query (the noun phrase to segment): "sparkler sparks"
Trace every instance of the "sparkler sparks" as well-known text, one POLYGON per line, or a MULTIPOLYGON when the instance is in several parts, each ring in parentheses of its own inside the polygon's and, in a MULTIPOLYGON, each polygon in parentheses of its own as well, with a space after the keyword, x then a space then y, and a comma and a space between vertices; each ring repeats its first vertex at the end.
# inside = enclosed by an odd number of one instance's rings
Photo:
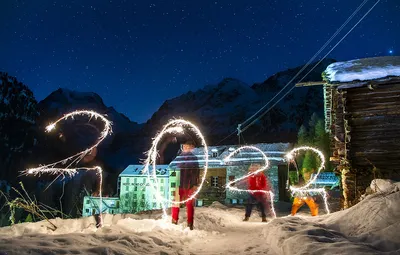
POLYGON ((225 163, 232 160, 231 159, 232 157, 241 151, 246 149, 255 150, 261 153, 262 157, 265 162, 265 165, 259 169, 253 172, 235 180, 228 182, 225 187, 230 190, 233 191, 241 192, 256 193, 254 192, 268 194, 269 200, 270 200, 271 208, 274 218, 276 218, 276 213, 275 211, 273 202, 274 194, 271 190, 265 191, 267 190, 245 190, 234 187, 232 185, 249 177, 263 171, 267 170, 269 167, 269 162, 268 158, 264 152, 258 148, 254 146, 243 146, 233 151, 226 157, 223 160, 225 163))
POLYGON ((309 188, 316 180, 318 176, 322 170, 325 166, 325 158, 322 152, 315 148, 308 146, 303 146, 294 149, 287 154, 286 157, 290 163, 291 162, 293 161, 297 152, 301 151, 310 150, 316 153, 320 159, 321 162, 319 167, 318 168, 317 172, 312 179, 307 182, 304 186, 300 187, 296 187, 290 186, 289 189, 290 189, 293 196, 296 194, 300 197, 305 197, 309 195, 311 193, 317 193, 321 194, 324 200, 325 208, 325 209, 329 215, 330 212, 327 200, 327 194, 324 188, 309 188))
POLYGON ((175 119, 168 122, 154 139, 151 147, 147 154, 148 156, 144 163, 144 169, 143 171, 147 173, 148 179, 150 184, 151 174, 149 170, 149 166, 152 165, 152 177, 154 181, 152 188, 156 190, 156 195, 157 203, 161 203, 164 217, 166 219, 167 215, 165 204, 181 204, 185 203, 190 200, 194 199, 200 191, 204 183, 208 168, 208 148, 204 137, 200 131, 197 126, 188 121, 181 119, 175 119), (159 189, 157 176, 156 173, 156 160, 158 155, 157 146, 164 135, 171 133, 184 133, 184 127, 192 129, 200 140, 204 148, 204 154, 205 160, 204 169, 200 184, 197 189, 190 197, 185 200, 179 201, 175 201, 162 197, 159 189))
POLYGON ((62 160, 50 164, 39 166, 39 167, 27 169, 21 172, 23 176, 24 175, 28 175, 41 176, 42 174, 59 175, 56 177, 63 176, 64 179, 66 176, 71 177, 75 176, 78 172, 78 170, 96 171, 99 178, 99 200, 100 198, 99 209, 100 218, 99 226, 103 225, 102 224, 102 184, 103 180, 102 171, 101 167, 97 166, 93 167, 82 167, 77 168, 75 167, 70 167, 80 162, 83 158, 94 150, 112 131, 111 126, 111 122, 102 115, 94 111, 86 110, 78 110, 67 114, 50 124, 46 128, 46 132, 50 132, 56 128, 57 123, 70 118, 72 119, 76 116, 82 115, 87 116, 91 119, 93 118, 101 120, 104 124, 104 128, 100 135, 100 136, 96 143, 90 147, 82 151, 62 160), (68 166, 61 167, 65 165, 68 166))

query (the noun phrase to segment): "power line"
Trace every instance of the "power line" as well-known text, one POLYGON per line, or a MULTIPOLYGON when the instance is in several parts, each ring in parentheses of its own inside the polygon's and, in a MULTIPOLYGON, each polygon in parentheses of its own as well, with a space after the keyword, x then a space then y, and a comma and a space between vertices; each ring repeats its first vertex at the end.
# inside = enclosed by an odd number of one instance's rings
MULTIPOLYGON (((312 72, 328 55, 345 39, 354 29, 373 9, 381 0, 377 0, 377 1, 361 18, 342 38, 342 39, 338 41, 326 55, 305 75, 301 78, 299 82, 300 82, 312 72)), ((259 119, 261 118, 278 103, 288 94, 295 88, 295 85, 291 87, 289 91, 288 91, 276 102, 262 114, 241 130, 243 132, 247 129, 259 119)))
POLYGON ((314 55, 297 73, 279 92, 254 114, 243 122, 241 123, 239 127, 244 125, 258 114, 263 111, 265 107, 269 104, 281 93, 285 90, 287 86, 293 82, 314 60, 329 44, 343 29, 350 21, 359 11, 369 0, 364 0, 352 14, 347 19, 342 25, 331 37, 314 55))

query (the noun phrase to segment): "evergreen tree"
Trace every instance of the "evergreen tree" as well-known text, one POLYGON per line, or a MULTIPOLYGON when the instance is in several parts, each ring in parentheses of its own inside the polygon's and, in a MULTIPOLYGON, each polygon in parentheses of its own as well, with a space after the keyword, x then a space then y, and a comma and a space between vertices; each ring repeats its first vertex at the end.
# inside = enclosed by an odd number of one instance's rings
POLYGON ((24 222, 33 222, 33 218, 31 214, 28 214, 28 215, 25 220, 24 222))

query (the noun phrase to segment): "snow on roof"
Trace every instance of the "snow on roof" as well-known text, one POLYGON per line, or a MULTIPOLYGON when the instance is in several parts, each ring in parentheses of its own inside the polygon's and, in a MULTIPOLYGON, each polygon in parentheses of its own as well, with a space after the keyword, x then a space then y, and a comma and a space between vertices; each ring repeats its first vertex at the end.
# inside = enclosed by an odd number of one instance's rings
POLYGON ((396 76, 400 77, 400 56, 388 56, 384 57, 380 57, 360 59, 342 62, 337 62, 329 65, 325 71, 326 76, 329 82, 333 83, 338 82, 340 83, 356 81, 365 81, 379 79, 396 76))
MULTIPOLYGON (((122 176, 140 176, 147 175, 147 174, 143 172, 144 166, 145 165, 130 165, 118 175, 121 177, 122 176)), ((156 175, 159 176, 169 176, 169 165, 157 165, 156 168, 156 175)), ((150 166, 149 167, 150 174, 152 174, 153 168, 154 167, 150 166)))
MULTIPOLYGON (((258 148, 264 152, 267 156, 270 161, 282 162, 286 162, 284 156, 291 148, 291 143, 276 143, 272 144, 262 143, 251 145, 258 148)), ((170 167, 193 167, 194 164, 198 164, 197 167, 203 167, 205 163, 204 147, 197 147, 192 150, 192 155, 189 156, 180 154, 170 163, 170 167)), ((236 145, 225 145, 221 146, 209 146, 208 149, 208 163, 209 167, 220 167, 224 165, 223 159, 229 155, 232 151, 232 149, 235 150, 242 146, 236 145), (217 156, 213 155, 213 153, 217 152, 217 156)), ((258 151, 250 150, 243 150, 232 158, 229 163, 230 164, 248 162, 246 163, 263 161, 262 155, 258 151)))

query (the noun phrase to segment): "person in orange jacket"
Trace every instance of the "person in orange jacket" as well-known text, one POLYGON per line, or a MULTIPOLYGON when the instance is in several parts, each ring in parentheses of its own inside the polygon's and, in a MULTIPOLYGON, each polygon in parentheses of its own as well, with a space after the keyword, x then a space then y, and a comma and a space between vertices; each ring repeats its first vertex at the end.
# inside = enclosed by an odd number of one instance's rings
MULTIPOLYGON (((257 204, 261 212, 262 222, 267 222, 266 216, 266 212, 270 210, 270 205, 267 199, 267 191, 270 191, 269 183, 264 173, 262 171, 248 177, 248 184, 250 192, 246 207, 245 217, 242 221, 248 221, 251 215, 254 204, 257 204)), ((249 172, 253 173, 262 167, 260 164, 254 164, 254 163, 250 165, 249 172)))
MULTIPOLYGON (((318 214, 318 210, 319 206, 315 201, 311 195, 312 194, 305 194, 307 195, 301 194, 296 194, 294 198, 293 205, 292 203, 291 215, 294 216, 301 207, 306 203, 310 209, 312 217, 313 216, 317 216, 318 214)), ((297 185, 296 186, 300 187, 304 185, 305 183, 304 179, 302 175, 303 174, 299 174, 299 180, 297 185)))

